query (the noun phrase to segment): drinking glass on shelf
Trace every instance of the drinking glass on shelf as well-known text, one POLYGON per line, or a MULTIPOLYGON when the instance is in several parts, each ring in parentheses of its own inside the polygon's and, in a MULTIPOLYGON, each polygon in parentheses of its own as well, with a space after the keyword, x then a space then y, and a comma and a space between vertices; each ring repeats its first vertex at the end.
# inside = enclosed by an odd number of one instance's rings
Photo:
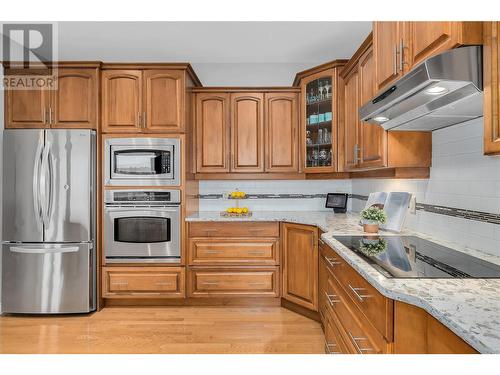
POLYGON ((319 144, 323 143, 323 129, 319 129, 318 131, 317 138, 317 143, 319 144))
POLYGON ((322 149, 319 153, 319 155, 320 165, 325 166, 327 161, 328 155, 326 149, 322 149))
POLYGON ((312 164, 313 166, 317 166, 318 164, 319 154, 318 150, 314 149, 313 151, 312 149, 312 160, 313 160, 312 164))

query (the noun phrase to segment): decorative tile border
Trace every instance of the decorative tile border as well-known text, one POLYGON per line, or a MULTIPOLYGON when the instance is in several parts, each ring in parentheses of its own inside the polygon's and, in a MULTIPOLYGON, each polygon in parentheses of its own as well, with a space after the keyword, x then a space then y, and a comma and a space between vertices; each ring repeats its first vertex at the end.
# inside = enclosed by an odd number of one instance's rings
MULTIPOLYGON (((326 198, 326 194, 247 194, 245 199, 305 199, 322 198, 326 198)), ((202 194, 198 195, 198 199, 224 199, 223 194, 202 194)))
MULTIPOLYGON (((500 214, 497 214, 486 212, 470 210, 457 208, 444 206, 427 204, 421 203, 417 203, 416 208, 417 210, 422 211, 448 216, 462 218, 467 220, 471 220, 490 223, 500 225, 500 214)), ((351 194, 350 198, 366 201, 368 200, 368 196, 351 194)))
MULTIPOLYGON (((468 220, 472 220, 500 225, 500 214, 477 211, 437 205, 433 205, 421 203, 417 203, 416 208, 417 210, 448 216, 462 218, 468 220)), ((311 199, 326 198, 326 194, 247 194, 247 199, 311 199)), ((200 199, 224 199, 223 194, 200 194, 196 196, 200 199)), ((368 201, 368 196, 355 194, 349 194, 349 198, 365 201, 368 201)))

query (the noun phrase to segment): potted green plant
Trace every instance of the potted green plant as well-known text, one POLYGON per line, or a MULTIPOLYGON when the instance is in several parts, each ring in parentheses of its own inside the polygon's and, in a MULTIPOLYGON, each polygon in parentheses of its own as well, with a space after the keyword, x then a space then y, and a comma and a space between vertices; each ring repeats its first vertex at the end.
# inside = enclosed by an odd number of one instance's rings
POLYGON ((378 233, 379 227, 380 224, 384 224, 387 220, 387 216, 384 210, 380 208, 375 206, 370 207, 365 209, 361 212, 361 215, 364 232, 369 233, 378 233))

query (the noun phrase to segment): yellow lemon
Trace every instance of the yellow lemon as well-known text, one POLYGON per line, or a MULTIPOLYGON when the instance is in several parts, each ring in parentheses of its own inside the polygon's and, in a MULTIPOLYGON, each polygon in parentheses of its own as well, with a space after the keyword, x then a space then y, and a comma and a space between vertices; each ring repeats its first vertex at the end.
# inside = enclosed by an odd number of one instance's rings
POLYGON ((226 208, 228 209, 226 210, 228 213, 232 213, 233 212, 233 208, 232 207, 228 207, 230 208, 226 208))
POLYGON ((244 198, 246 194, 244 192, 240 192, 239 196, 242 198, 244 198))
POLYGON ((237 196, 237 192, 231 192, 231 197, 234 198, 237 196))
POLYGON ((236 208, 235 211, 237 214, 241 214, 242 213, 242 209, 240 208, 236 208))
POLYGON ((248 213, 248 211, 249 211, 247 207, 243 207, 242 210, 243 213, 248 213))

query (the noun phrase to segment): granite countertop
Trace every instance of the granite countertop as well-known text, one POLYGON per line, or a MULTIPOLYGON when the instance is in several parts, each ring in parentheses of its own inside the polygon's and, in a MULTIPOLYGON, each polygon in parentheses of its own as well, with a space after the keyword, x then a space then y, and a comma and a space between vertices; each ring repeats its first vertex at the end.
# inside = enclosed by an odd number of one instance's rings
MULTIPOLYGON (((481 353, 500 353, 500 279, 391 279, 385 277, 352 251, 334 239, 332 235, 359 235, 363 233, 362 228, 359 224, 359 214, 336 214, 324 211, 284 211, 254 212, 250 218, 232 218, 220 217, 219 212, 197 212, 186 218, 186 221, 281 221, 318 226, 324 232, 321 237, 323 241, 336 250, 339 255, 355 269, 382 294, 387 297, 421 307, 454 332, 481 353)), ((473 249, 463 247, 458 244, 438 240, 426 235, 406 230, 396 235, 407 234, 418 236, 500 265, 500 257, 484 254, 473 249)), ((380 231, 384 235, 395 235, 394 233, 380 231)))

